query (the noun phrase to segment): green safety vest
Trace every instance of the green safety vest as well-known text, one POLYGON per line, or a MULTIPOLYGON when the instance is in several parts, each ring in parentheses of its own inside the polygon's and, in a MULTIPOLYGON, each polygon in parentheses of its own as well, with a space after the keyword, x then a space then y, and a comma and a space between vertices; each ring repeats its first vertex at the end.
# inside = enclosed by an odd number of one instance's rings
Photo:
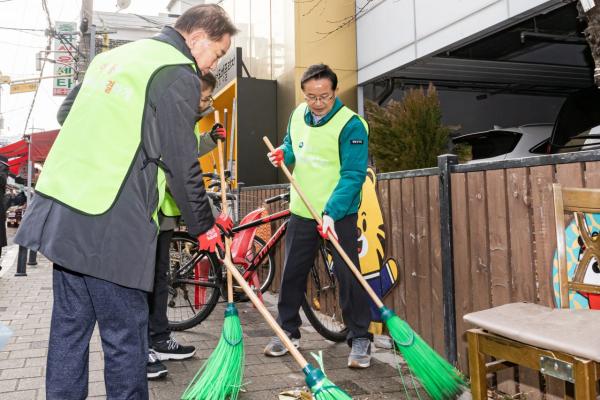
MULTIPOLYGON (((42 195, 54 199, 79 212, 90 215, 100 215, 108 211, 116 201, 141 146, 144 112, 148 87, 153 75, 165 66, 186 64, 195 68, 193 61, 169 44, 151 39, 144 39, 124 45, 96 56, 86 72, 82 86, 65 122, 48 156, 36 186, 36 191, 42 195)), ((157 182, 160 205, 162 202, 166 180, 162 169, 158 167, 157 182)), ((156 210, 153 216, 156 219, 156 210)))
MULTIPOLYGON (((168 217, 177 217, 181 216, 181 212, 170 192, 166 191, 165 195, 160 208, 163 214, 168 217)), ((198 141, 198 150, 199 152, 200 140, 200 132, 197 123, 194 129, 194 133, 198 141)))
MULTIPOLYGON (((340 179, 339 137, 344 127, 353 116, 358 116, 368 133, 368 125, 365 120, 346 106, 342 106, 329 121, 320 126, 310 126, 306 124, 304 117, 307 110, 307 103, 302 103, 293 111, 289 129, 292 141, 292 146, 296 161, 292 175, 297 181, 305 196, 318 214, 322 214, 326 204, 338 183, 340 179)), ((312 219, 312 216, 294 188, 292 187, 290 193, 290 211, 299 216, 312 219)))

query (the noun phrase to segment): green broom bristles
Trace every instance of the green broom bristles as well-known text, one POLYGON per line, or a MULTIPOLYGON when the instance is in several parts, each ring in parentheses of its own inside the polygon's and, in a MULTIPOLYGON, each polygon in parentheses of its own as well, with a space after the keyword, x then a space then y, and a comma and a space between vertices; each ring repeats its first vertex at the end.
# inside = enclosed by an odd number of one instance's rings
POLYGON ((393 311, 386 307, 380 308, 381 315, 396 345, 413 374, 417 377, 431 398, 435 400, 453 399, 463 391, 466 385, 459 372, 426 343, 407 323, 395 315, 393 311))
POLYGON ((202 366, 186 389, 181 398, 183 400, 223 400, 228 399, 233 400, 237 399, 242 383, 244 368, 244 351, 242 326, 234 303, 229 303, 226 309, 222 335, 214 351, 202 366))
POLYGON ((320 369, 316 368, 310 364, 308 364, 302 369, 306 376, 306 382, 313 394, 314 400, 352 400, 352 397, 345 392, 328 379, 320 369))

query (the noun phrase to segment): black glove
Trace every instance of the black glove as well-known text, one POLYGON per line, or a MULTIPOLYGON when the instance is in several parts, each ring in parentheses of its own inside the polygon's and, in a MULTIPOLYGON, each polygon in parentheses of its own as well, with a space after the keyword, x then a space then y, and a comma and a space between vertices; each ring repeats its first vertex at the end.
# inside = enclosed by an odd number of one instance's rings
POLYGON ((213 141, 216 143, 220 140, 225 141, 226 139, 226 132, 224 128, 220 123, 215 123, 217 124, 214 124, 210 132, 209 133, 213 141))

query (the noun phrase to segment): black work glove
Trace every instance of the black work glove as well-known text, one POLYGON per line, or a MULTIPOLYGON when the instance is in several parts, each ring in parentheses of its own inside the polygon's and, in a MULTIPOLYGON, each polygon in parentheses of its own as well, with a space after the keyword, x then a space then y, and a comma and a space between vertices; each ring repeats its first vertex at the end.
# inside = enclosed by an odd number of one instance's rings
POLYGON ((220 140, 225 141, 226 139, 226 132, 224 128, 220 123, 215 123, 217 124, 214 124, 210 132, 209 133, 214 143, 217 143, 219 139, 220 140))

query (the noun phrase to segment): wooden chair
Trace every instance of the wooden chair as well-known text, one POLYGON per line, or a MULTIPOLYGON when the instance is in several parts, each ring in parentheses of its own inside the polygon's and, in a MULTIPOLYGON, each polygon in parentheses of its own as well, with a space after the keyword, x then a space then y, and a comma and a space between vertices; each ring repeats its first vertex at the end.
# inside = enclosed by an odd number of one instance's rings
MULTIPOLYGON (((575 392, 575 399, 596 399, 596 383, 600 378, 600 310, 569 309, 569 291, 600 294, 600 284, 589 284, 589 274, 596 272, 589 270, 594 259, 600 262, 600 235, 594 238, 586 225, 584 213, 600 213, 600 190, 571 188, 562 188, 557 184, 553 184, 559 272, 560 302, 561 308, 552 308, 530 303, 512 303, 465 315, 463 320, 480 328, 467 330, 471 388, 474 400, 487 399, 487 383, 486 374, 517 365, 533 369, 573 384, 575 392), (572 279, 568 277, 565 237, 565 212, 573 213, 585 248, 572 279), (486 364, 486 356, 494 357, 497 361, 486 364)), ((569 397, 569 391, 565 391, 565 398, 569 397)))

